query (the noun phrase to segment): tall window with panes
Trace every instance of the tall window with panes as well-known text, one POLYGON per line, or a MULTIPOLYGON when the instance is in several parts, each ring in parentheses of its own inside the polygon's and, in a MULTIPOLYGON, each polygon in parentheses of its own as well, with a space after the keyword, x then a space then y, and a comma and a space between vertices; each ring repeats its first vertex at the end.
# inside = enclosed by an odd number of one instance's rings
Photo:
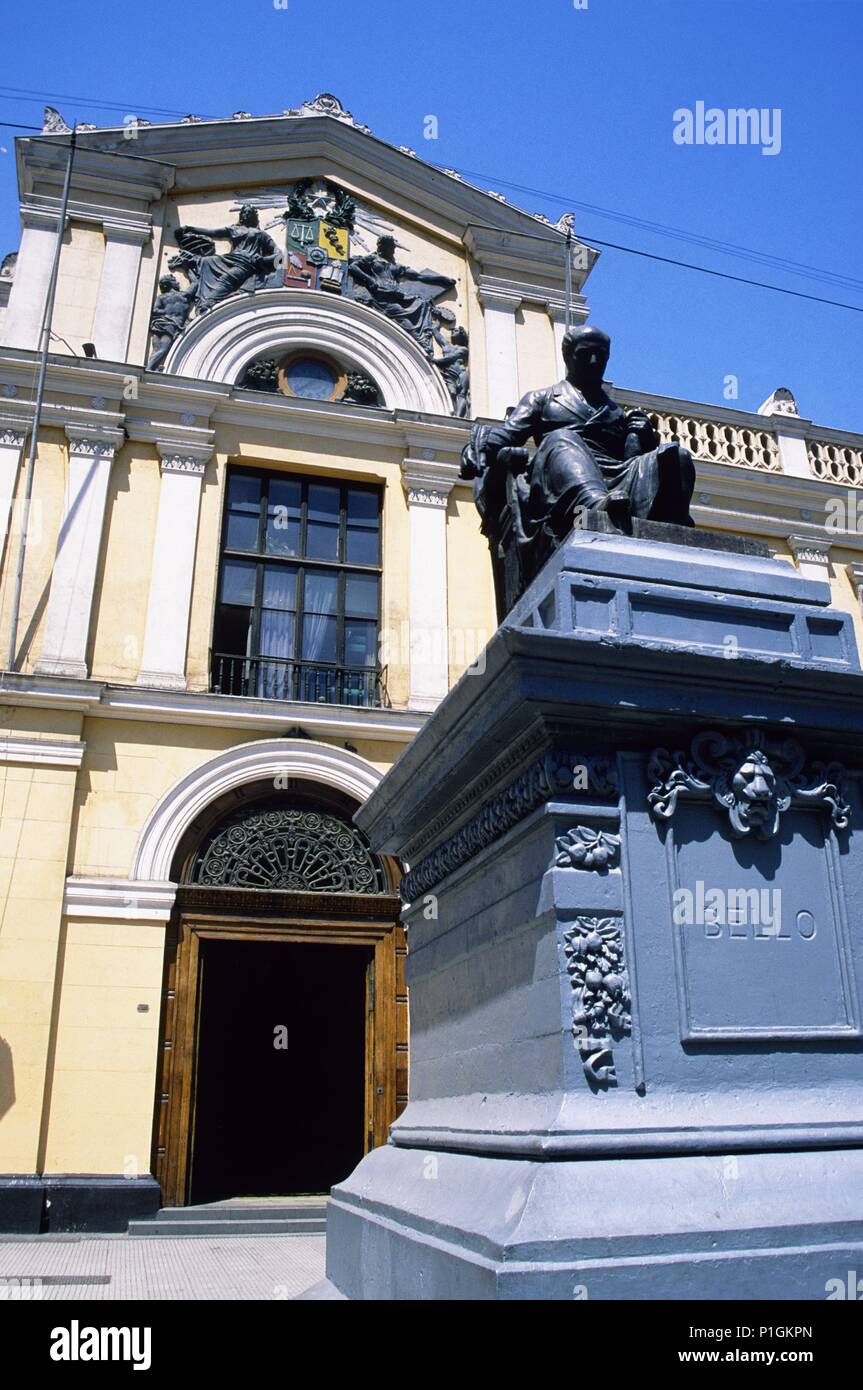
POLYGON ((373 486, 233 468, 229 471, 211 669, 211 686, 218 692, 274 699, 376 706, 384 702, 382 671, 379 665, 381 558, 381 491, 373 486))

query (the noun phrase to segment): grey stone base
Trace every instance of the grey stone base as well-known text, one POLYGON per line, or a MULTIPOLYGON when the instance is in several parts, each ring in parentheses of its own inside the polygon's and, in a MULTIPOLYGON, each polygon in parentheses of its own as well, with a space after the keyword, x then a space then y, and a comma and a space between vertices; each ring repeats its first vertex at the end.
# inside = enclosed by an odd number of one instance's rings
POLYGON ((638 1298, 653 1300, 826 1300, 832 1280, 847 1281, 849 1270, 863 1269, 863 1149, 541 1162, 385 1147, 370 1153, 346 1182, 333 1190, 328 1212, 327 1283, 309 1292, 317 1298, 408 1300, 613 1300, 638 1298))

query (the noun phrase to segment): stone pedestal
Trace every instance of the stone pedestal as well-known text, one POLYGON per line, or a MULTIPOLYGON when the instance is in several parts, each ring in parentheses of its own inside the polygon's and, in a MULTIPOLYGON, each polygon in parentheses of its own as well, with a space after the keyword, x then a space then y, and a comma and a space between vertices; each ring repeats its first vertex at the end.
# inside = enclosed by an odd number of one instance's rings
POLYGON ((316 1295, 367 1298, 826 1298, 827 1282, 863 1265, 863 935, 863 813, 859 777, 863 744, 863 683, 849 616, 830 608, 827 584, 801 576, 786 562, 715 547, 576 532, 549 562, 490 642, 482 670, 461 680, 356 817, 375 848, 407 860, 412 1100, 390 1135, 333 1193, 328 1219, 327 1283, 316 1295))

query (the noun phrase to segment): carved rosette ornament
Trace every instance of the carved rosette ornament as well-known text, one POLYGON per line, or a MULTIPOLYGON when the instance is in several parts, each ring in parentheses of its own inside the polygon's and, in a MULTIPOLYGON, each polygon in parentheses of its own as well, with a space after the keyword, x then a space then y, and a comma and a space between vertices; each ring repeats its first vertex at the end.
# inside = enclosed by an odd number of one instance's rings
POLYGON ((593 1086, 604 1087, 615 1085, 617 1081, 612 1046, 631 1033, 631 1000, 619 919, 612 917, 578 916, 564 934, 564 953, 574 994, 572 1031, 587 1079, 593 1086))
POLYGON ((781 816, 791 807, 817 809, 827 812, 834 829, 846 829, 852 813, 843 793, 845 769, 837 762, 808 761, 802 746, 794 739, 772 740, 759 728, 733 738, 716 731, 704 731, 693 740, 689 755, 660 748, 653 751, 648 762, 648 777, 655 783, 647 798, 652 814, 656 819, 671 820, 681 798, 713 802, 727 814, 732 834, 738 839, 751 834, 766 841, 778 834, 781 816))

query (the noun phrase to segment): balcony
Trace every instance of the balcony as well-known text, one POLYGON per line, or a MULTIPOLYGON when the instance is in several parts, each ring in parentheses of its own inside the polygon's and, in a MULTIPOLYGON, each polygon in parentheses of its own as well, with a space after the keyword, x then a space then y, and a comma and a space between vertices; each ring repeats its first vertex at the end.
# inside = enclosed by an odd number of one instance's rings
POLYGON ((386 688, 387 668, 357 668, 271 657, 250 657, 212 652, 210 666, 210 688, 213 693, 284 701, 372 708, 386 708, 389 704, 386 688))

